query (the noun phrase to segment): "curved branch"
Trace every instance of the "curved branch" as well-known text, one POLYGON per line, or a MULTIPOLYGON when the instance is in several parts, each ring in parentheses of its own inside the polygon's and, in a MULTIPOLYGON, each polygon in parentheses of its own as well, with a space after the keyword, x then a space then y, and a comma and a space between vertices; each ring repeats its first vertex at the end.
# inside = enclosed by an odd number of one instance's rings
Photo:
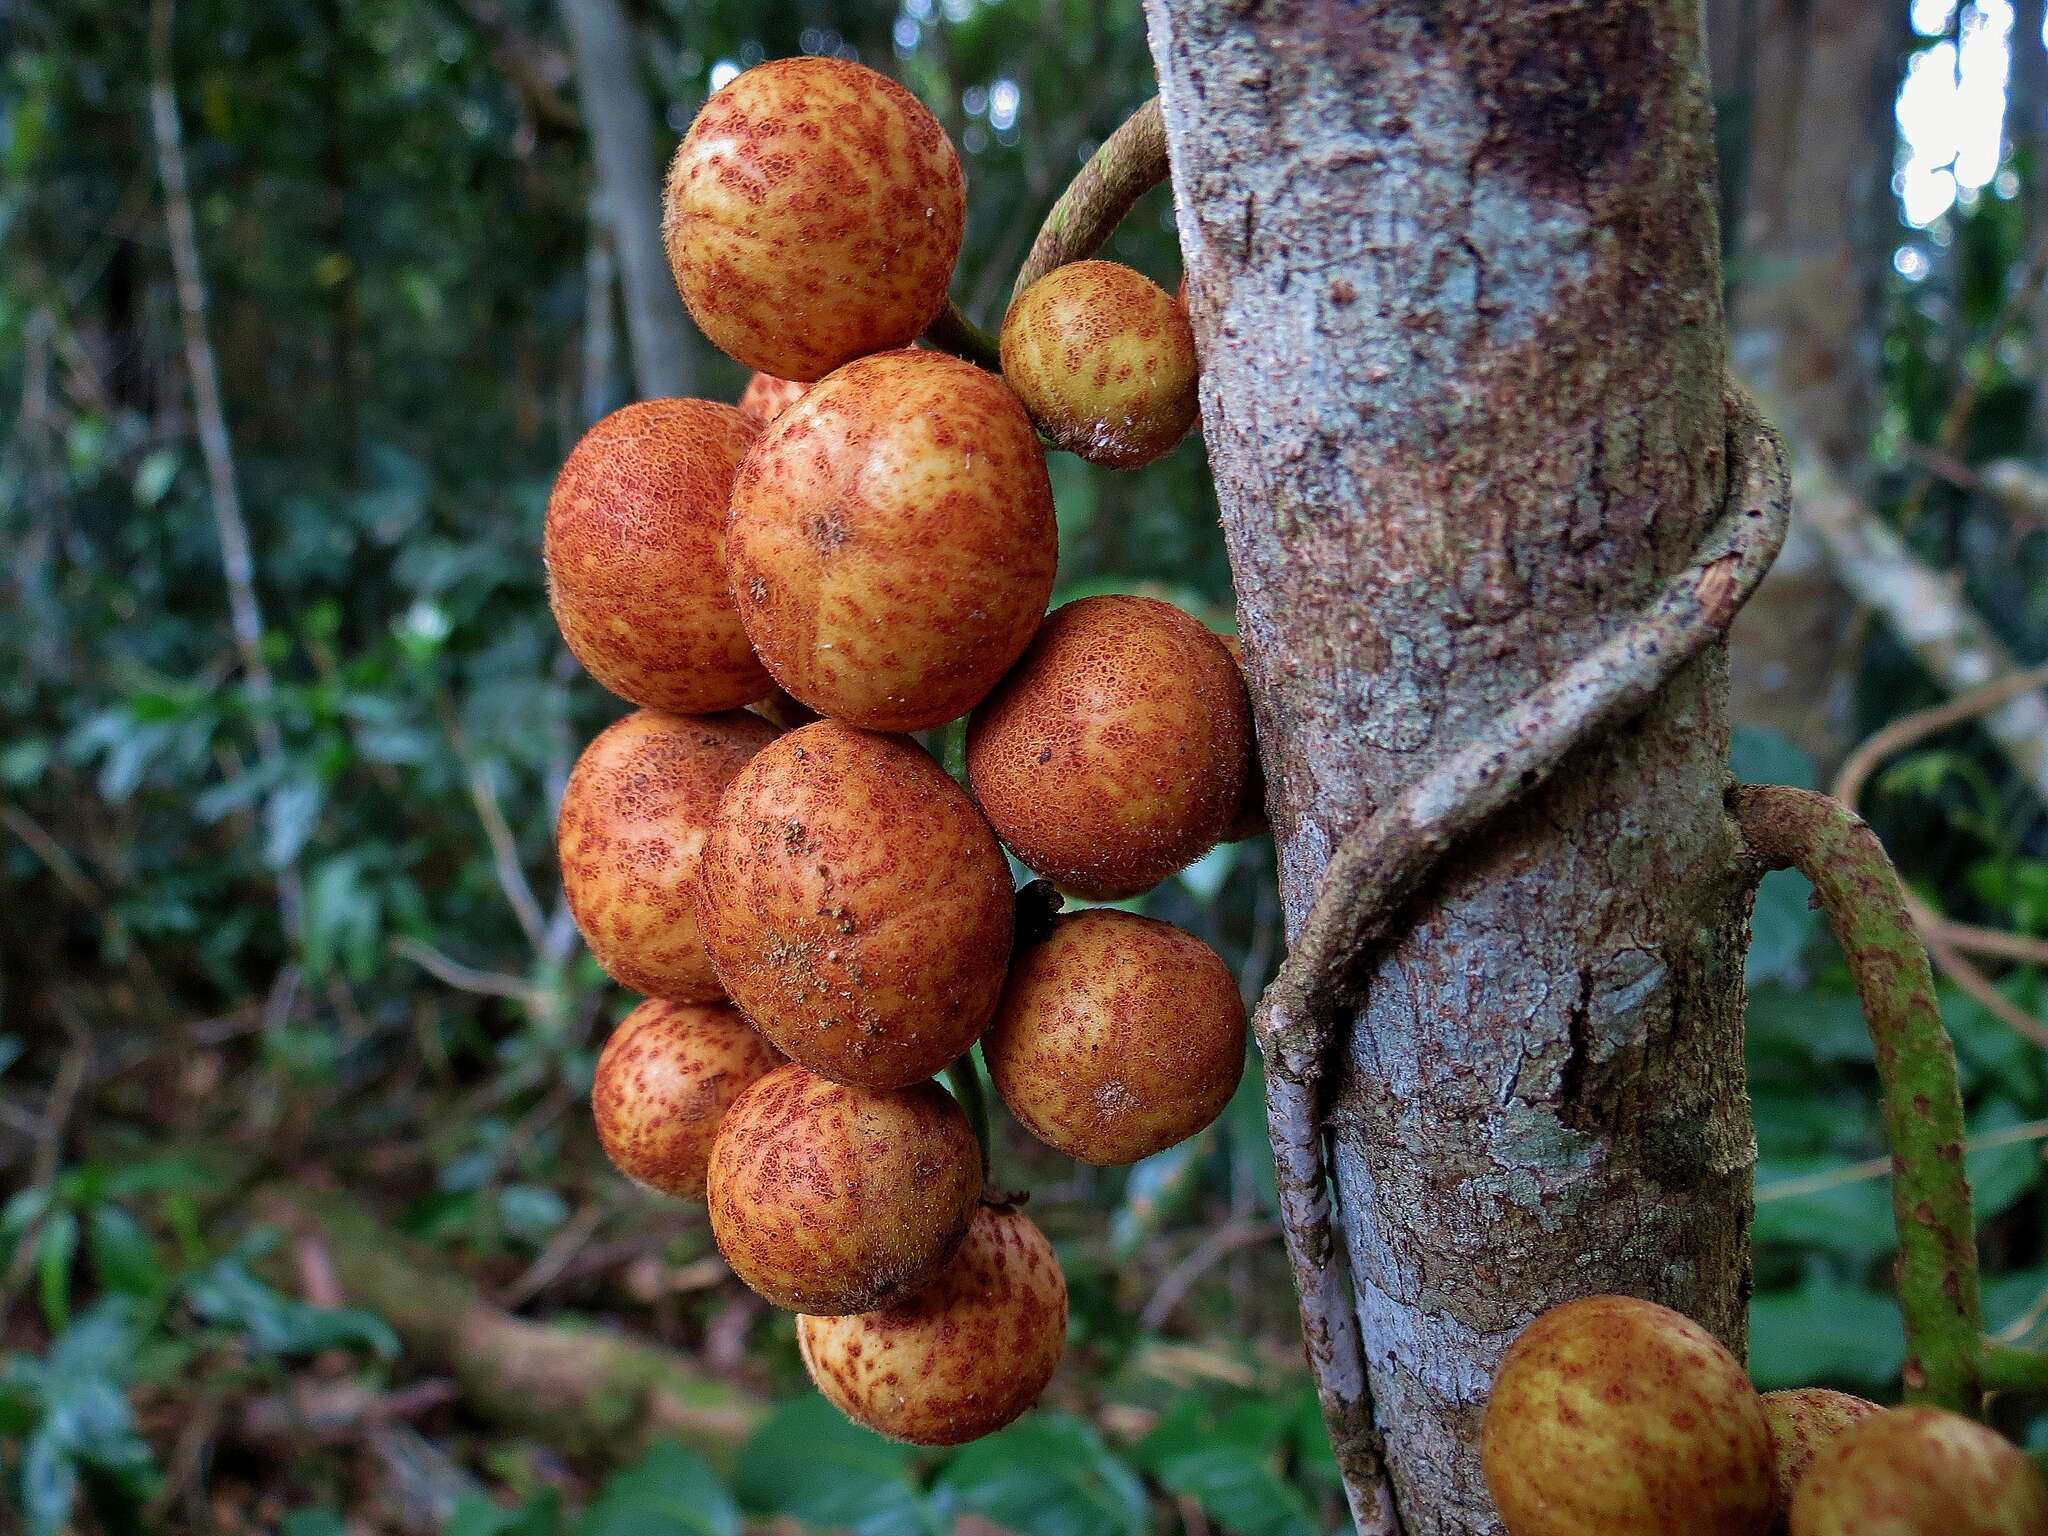
POLYGON ((1097 149, 1054 204, 1021 268, 1012 291, 1012 300, 1040 278, 1063 264, 1093 256, 1140 197, 1165 181, 1169 172, 1166 133, 1159 101, 1156 96, 1143 104, 1097 149))
POLYGON ((1360 1536, 1396 1532, 1399 1522, 1380 1451, 1355 1309, 1336 1266, 1322 1142, 1322 1092, 1336 1019, 1355 975, 1400 908, 1451 847, 1518 798, 1541 784, 1571 751, 1646 707, 1677 672, 1721 638, 1778 553, 1790 513, 1783 446, 1747 395, 1731 385, 1726 397, 1730 475, 1722 514, 1693 557, 1649 606, 1553 680, 1412 782, 1379 812, 1347 834, 1326 867, 1316 898, 1253 1022, 1265 1060, 1269 1135, 1275 1151, 1281 1210, 1312 1366, 1360 1536))
POLYGON ((1908 1346, 1904 1377, 1908 1397, 1976 1417, 1981 1413, 1981 1307, 1972 1196, 1964 1164, 1964 1121, 1953 1050, 1935 1001, 1932 973, 1895 870, 1869 825, 1844 804, 1816 792, 1779 786, 1737 786, 1731 802, 1746 845, 1762 869, 1795 867, 1812 882, 1848 962, 1872 1036, 1887 1136, 1894 1166, 1893 1205, 1899 1240, 1897 1286, 1908 1346))

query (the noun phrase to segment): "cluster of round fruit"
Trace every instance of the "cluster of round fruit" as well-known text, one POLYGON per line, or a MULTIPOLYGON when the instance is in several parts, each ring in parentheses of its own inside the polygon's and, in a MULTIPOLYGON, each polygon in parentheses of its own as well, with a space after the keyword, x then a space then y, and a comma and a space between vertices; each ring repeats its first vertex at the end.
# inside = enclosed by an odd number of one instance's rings
POLYGON ((589 744, 564 792, 557 839, 568 902, 595 957, 618 982, 647 996, 601 1052, 592 1099, 601 1138, 618 1167, 651 1189, 708 1203, 715 1240, 745 1283, 799 1316, 801 1351, 819 1388, 853 1418, 906 1441, 951 1445, 998 1429, 1037 1400, 1065 1344, 1066 1286, 1049 1243, 1013 1201, 984 1191, 984 1149, 958 1101, 931 1079, 981 1043, 991 1079, 1028 1132, 1091 1164, 1127 1164, 1198 1132, 1222 1111, 1244 1067, 1246 1011, 1223 960, 1193 935, 1123 911, 1098 908, 1025 925, 1004 852, 1079 897, 1127 898, 1165 878, 1259 816, 1247 691, 1227 643, 1174 606, 1133 595, 1085 598, 1046 616, 1057 560, 1056 525, 1040 432, 1100 463, 1143 463, 1185 435, 1195 414, 1193 339, 1177 302, 1133 271, 1098 261, 1066 266, 1025 291, 1003 329, 1003 376, 913 343, 943 307, 964 223, 961 166, 935 118, 892 81, 849 62, 802 58, 748 70, 710 99, 679 148, 667 185, 665 232, 681 293, 707 335, 758 372, 739 408, 698 400, 645 401, 603 419, 573 449, 550 500, 544 538, 551 604, 570 649, 597 680, 639 707, 589 744), (911 735, 969 714, 966 790, 911 735))
POLYGON ((2048 1485, 2022 1452, 1988 1428, 1954 1413, 1926 1407, 1885 1408, 1849 1394, 1813 1388, 1758 1394, 1741 1366, 1703 1327, 1668 1308, 1626 1297, 1599 1296, 1563 1304, 1539 1316, 1509 1347, 1497 1372, 1482 1424, 1482 1459, 1488 1487, 1511 1536, 1766 1536, 2048 1536, 2048 1485))

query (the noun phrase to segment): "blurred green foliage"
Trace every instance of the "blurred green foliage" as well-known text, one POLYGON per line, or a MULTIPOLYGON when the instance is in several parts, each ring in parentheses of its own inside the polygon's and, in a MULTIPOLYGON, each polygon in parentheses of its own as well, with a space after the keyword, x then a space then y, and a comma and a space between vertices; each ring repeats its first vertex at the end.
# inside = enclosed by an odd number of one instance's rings
MULTIPOLYGON (((167 1516, 165 1433, 131 1407, 240 1391, 333 1348, 379 1374, 394 1344, 378 1320, 272 1290, 235 1200, 257 1170, 320 1167, 388 1197, 404 1229, 499 1283, 531 1282, 565 1235, 631 1242, 682 1276, 711 1251, 701 1222, 657 1212, 604 1170, 581 1112, 598 1031, 627 1004, 558 932, 552 808, 577 747, 623 709, 568 663, 547 613, 537 550, 551 474, 586 423, 629 393, 602 240, 556 12, 541 0, 183 0, 174 58, 217 350, 277 692, 258 705, 229 636, 213 501, 195 441, 148 120, 144 8, 102 0, 22 0, 0 11, 0 535, 9 643, 0 647, 1 960, 0 1092, 39 1106, 89 1041, 67 1157, 37 1159, 0 1216, 0 1468, 32 1531, 58 1531, 81 1500, 108 1529, 167 1516), (304 887, 304 932, 286 932, 278 886, 295 874, 304 887), (285 750, 263 763, 259 707, 285 750)), ((1071 1169, 1008 1134, 999 1149, 1058 1242, 1074 1296, 1074 1345, 1054 1406, 980 1446, 929 1457, 855 1431, 804 1391, 788 1332, 757 1325, 728 1287, 574 1294, 690 1349, 738 1319, 747 1379, 788 1398, 727 1477, 671 1445, 612 1475, 571 1476, 528 1445, 480 1449, 494 1491, 464 1493, 447 1528, 472 1536, 731 1531, 769 1517, 868 1533, 939 1531, 963 1513, 1054 1536, 1147 1531, 1197 1519, 1240 1536, 1331 1530, 1341 1505, 1292 1327, 1255 1066, 1218 1127, 1125 1173, 1071 1169), (1212 1258, 1202 1244, 1223 1228, 1248 1240, 1212 1258)), ((1152 87, 1133 0, 906 0, 897 8, 816 1, 642 0, 634 7, 648 95, 680 133, 723 68, 799 51, 848 51, 901 75, 938 111, 967 159, 972 212, 956 298, 992 324, 1044 207, 1085 155, 1152 87)), ((1754 1355, 1758 1380, 1895 1392, 1901 1345, 1887 1290, 1892 1238, 1885 1180, 1845 1176, 1884 1152, 1862 1024, 1801 880, 1779 874, 1758 898, 1749 1055, 1760 1147, 1754 1355)), ((1893 284, 1877 497, 1895 510, 1965 375, 1983 373, 1965 457, 2040 456, 2024 357, 1984 343, 2027 242, 2032 172, 1911 239, 1930 275, 1893 284)), ((1967 731, 1906 755, 1877 780, 1866 807, 1921 893, 1957 916, 2048 937, 2048 852, 2039 805, 1967 731)), ((1146 587, 1230 626, 1229 574, 1198 442, 1142 473, 1107 476, 1055 455, 1064 596, 1146 587)), ((2048 1288, 2041 1140, 2048 1090, 2040 1052, 1968 999, 1943 992, 1965 1073, 1994 1326, 2020 1319, 2048 1288)), ((2048 544, 1974 491, 1939 483, 1907 534, 2029 658, 2048 652, 2048 544)), ((1218 946, 1254 991, 1276 959, 1278 910, 1267 842, 1224 848, 1144 902, 1218 946)), ((1870 728, 1936 695, 1908 658, 1874 626, 1855 661, 1860 722, 1870 728)), ((1112 251, 1171 287, 1179 263, 1164 191, 1128 219, 1112 251)), ((343 1529, 334 1476, 294 1468, 278 1528, 304 1536, 343 1529)), ((1746 778, 1809 782, 1814 772, 1785 741, 1746 734, 1734 765, 1746 778)), ((741 371, 703 356, 699 392, 734 399, 741 371)), ((2038 1017, 2039 978, 2018 970, 2000 987, 2038 1017)))

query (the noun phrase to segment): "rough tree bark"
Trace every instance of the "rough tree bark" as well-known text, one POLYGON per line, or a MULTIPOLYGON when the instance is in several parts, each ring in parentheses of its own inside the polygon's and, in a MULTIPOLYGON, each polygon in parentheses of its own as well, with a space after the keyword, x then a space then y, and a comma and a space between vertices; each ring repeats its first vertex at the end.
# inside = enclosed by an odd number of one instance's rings
MULTIPOLYGON (((1720 511, 1727 472, 1715 171, 1696 3, 1371 0, 1341 9, 1295 0, 1147 0, 1203 374, 1203 420, 1237 583, 1291 931, 1300 925, 1339 836, 1621 625, 1680 567, 1720 511)), ((1682 673, 1645 715, 1581 755, 1442 868, 1379 947, 1340 1057, 1332 1115, 1337 1190, 1373 1393, 1407 1532, 1497 1531, 1476 1463, 1478 1411, 1498 1353, 1531 1315, 1559 1298, 1610 1288, 1667 1301, 1742 1346, 1753 1141, 1743 1084, 1737 836, 1725 810, 1725 658, 1717 648, 1682 673)))
MULTIPOLYGON (((1791 434, 1810 445, 1853 487, 1861 488, 1878 401, 1879 322, 1886 249, 1898 226, 1888 182, 1896 131, 1893 108, 1910 31, 1907 6, 1864 0, 1712 0, 1707 13, 1716 98, 1723 110, 1723 142, 1739 144, 1742 174, 1725 180, 1724 216, 1731 221, 1730 329, 1733 364, 1791 434)), ((1796 517, 1784 553, 1731 634, 1731 713, 1737 721, 1771 726, 1789 735, 1824 765, 1837 762, 1847 746, 1849 701, 1830 660, 1841 652, 1854 612, 1821 544, 1796 517)))
POLYGON ((581 111, 590 133, 593 161, 609 215, 617 252, 634 382, 642 399, 690 395, 702 346, 676 291, 661 238, 659 199, 664 167, 641 75, 630 21, 620 0, 559 0, 572 45, 581 111))

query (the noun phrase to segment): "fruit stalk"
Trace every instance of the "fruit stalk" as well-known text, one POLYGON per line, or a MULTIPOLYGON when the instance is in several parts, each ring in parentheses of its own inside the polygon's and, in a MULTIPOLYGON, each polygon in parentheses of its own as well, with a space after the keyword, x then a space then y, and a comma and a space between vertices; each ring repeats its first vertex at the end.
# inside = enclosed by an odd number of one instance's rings
POLYGON ((944 1069, 948 1084, 964 1112, 978 1144, 985 1184, 991 1171, 991 1135, 990 1120, 979 1072, 971 1050, 944 1069))
POLYGON ((1953 1051, 1935 1000, 1931 970, 1894 867, 1867 823, 1841 803, 1819 793, 1782 786, 1737 786, 1732 806, 1757 872, 1792 866, 1809 878, 1846 957, 1872 1037, 1887 1136, 1894 1162, 1893 1203, 1898 1233, 1897 1290, 1909 1348, 1903 1378, 1907 1399, 1978 1417, 1982 1412, 1983 1372, 1982 1322, 1972 1197, 1963 1157, 1964 1119, 1953 1051))
POLYGON ((973 322, 949 295, 939 315, 926 327, 921 338, 930 345, 992 371, 1000 372, 999 344, 996 337, 973 322))
POLYGON ((1167 143, 1160 103, 1156 97, 1145 102, 1103 142, 1065 189, 1046 218, 1013 286, 1013 298, 1056 267, 1090 256, 1102 246, 1137 199, 1166 180, 1168 173, 1167 143))
POLYGON ((2048 1394, 2048 1352, 1989 1339, 1983 1344, 1979 1360, 1980 1383, 1987 1392, 2007 1392, 2037 1395, 2048 1394))

